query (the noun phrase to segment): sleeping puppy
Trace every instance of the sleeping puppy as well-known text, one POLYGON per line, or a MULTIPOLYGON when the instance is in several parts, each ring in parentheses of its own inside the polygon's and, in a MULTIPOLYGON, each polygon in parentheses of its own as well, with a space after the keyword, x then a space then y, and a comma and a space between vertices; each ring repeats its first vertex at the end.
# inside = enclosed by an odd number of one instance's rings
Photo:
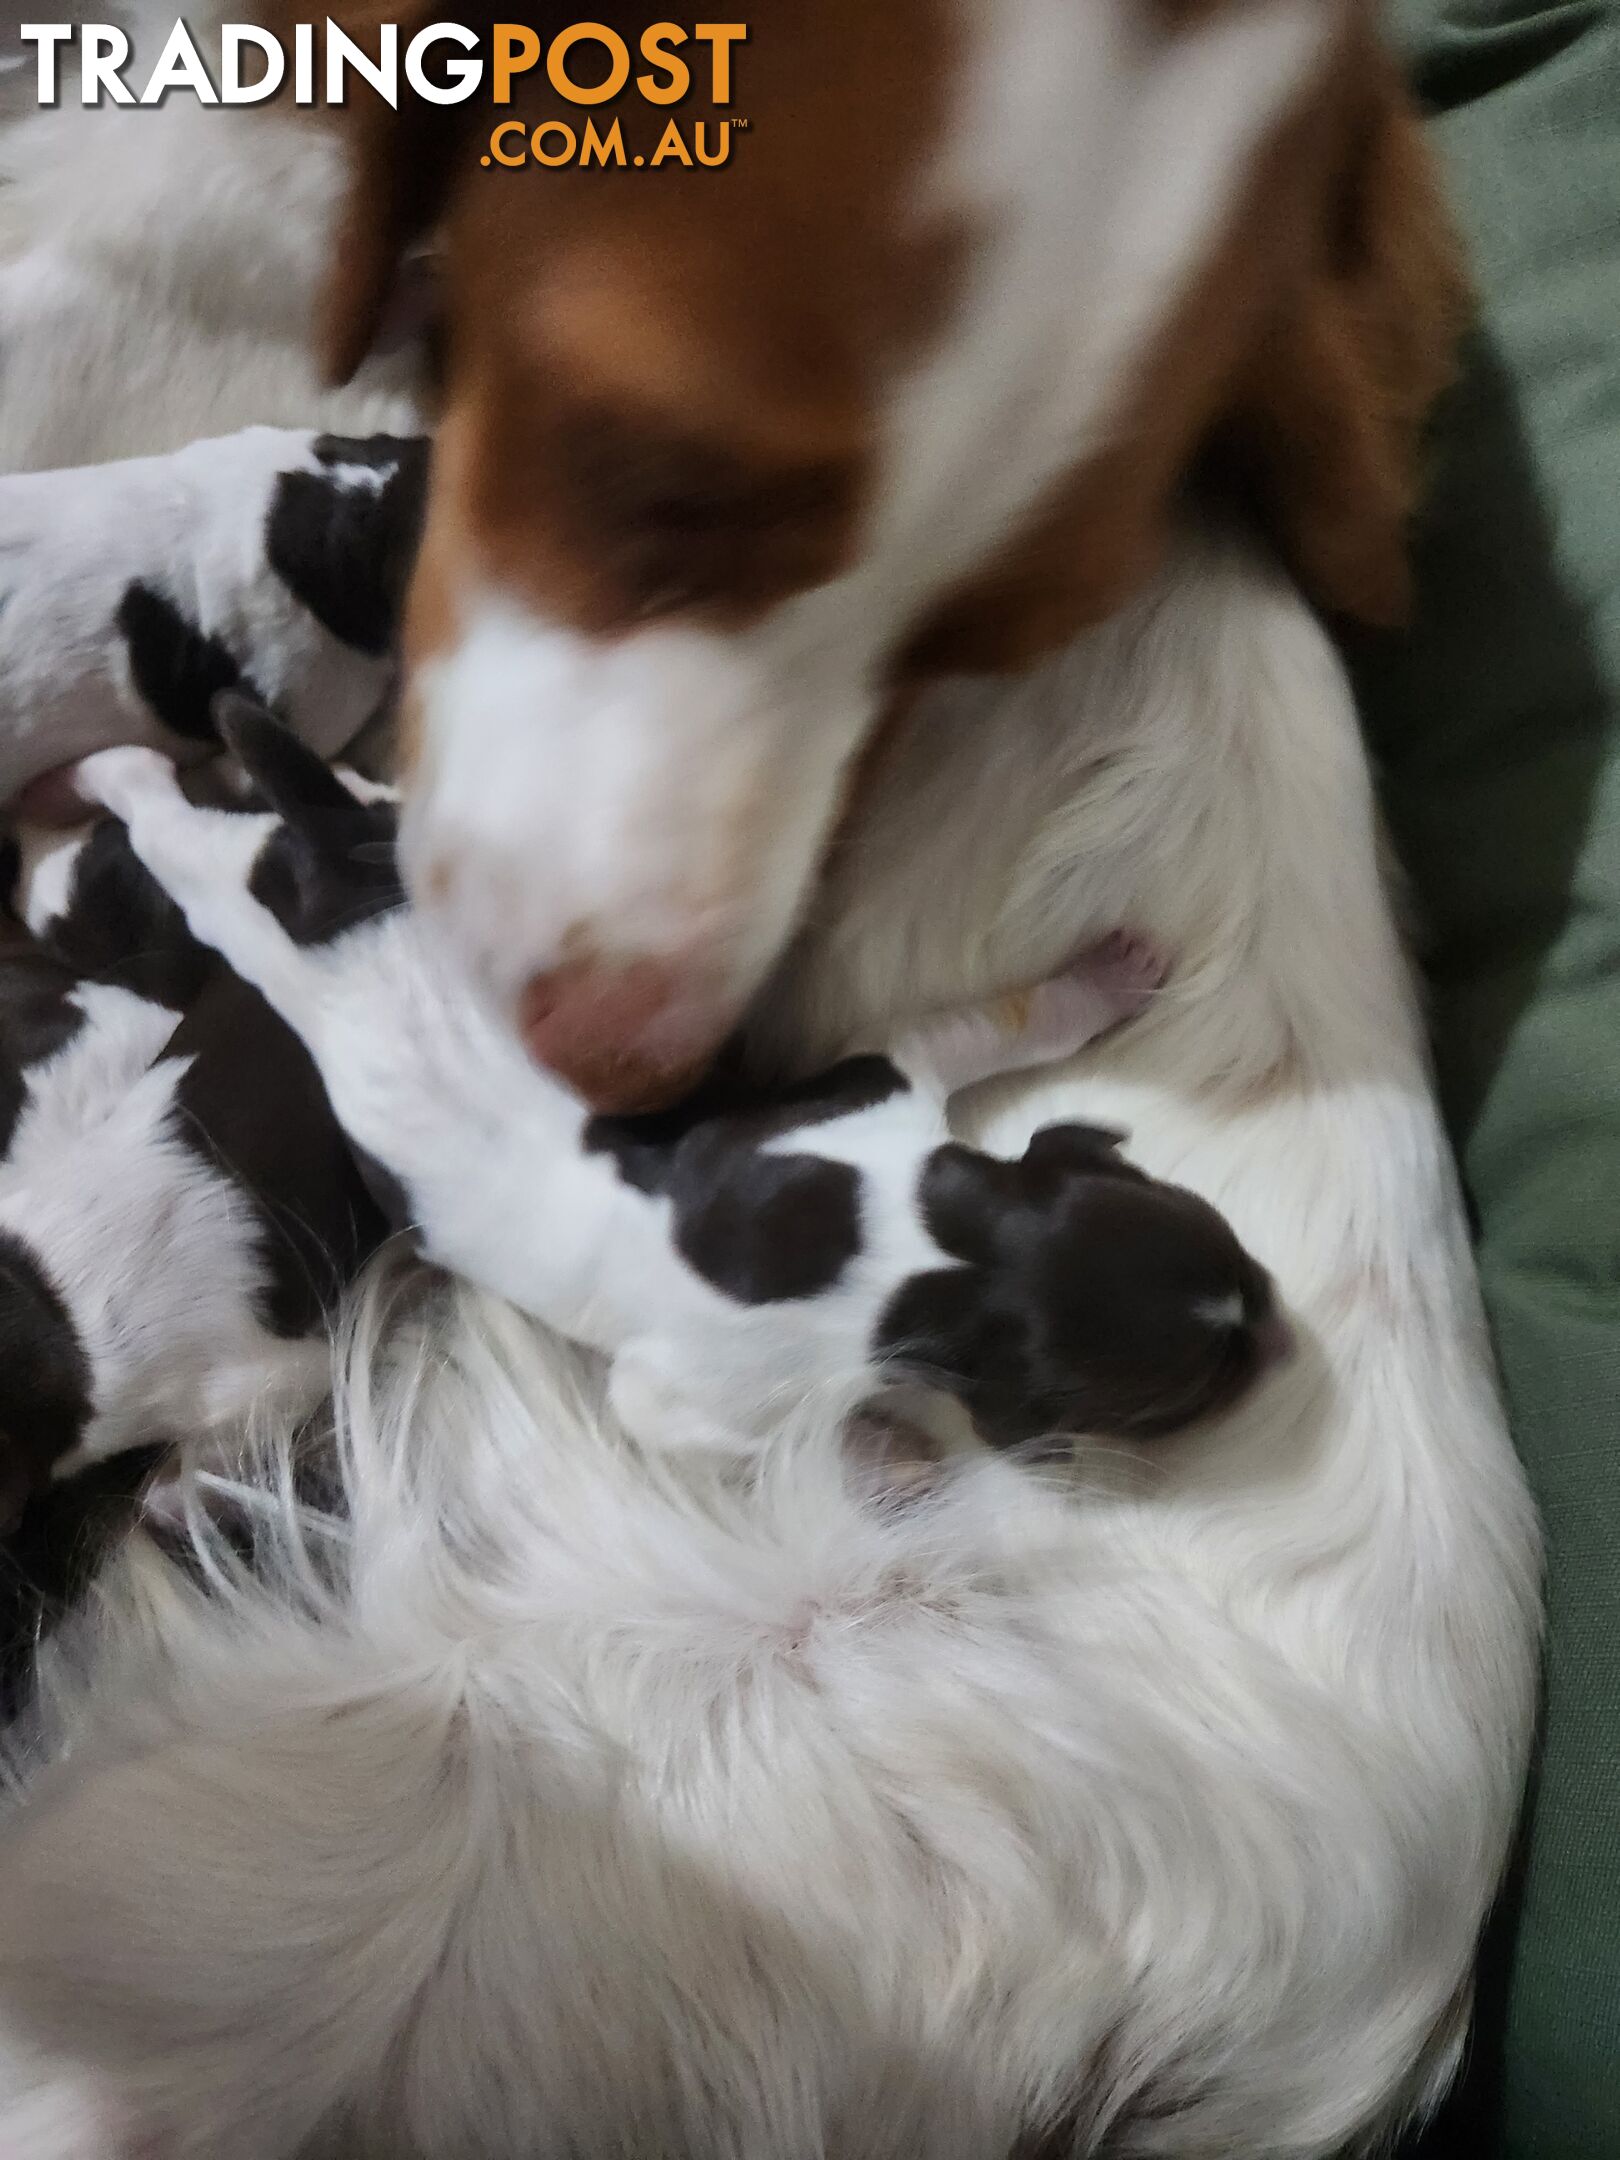
POLYGON ((293 735, 236 700, 219 725, 272 811, 224 814, 188 804, 167 759, 137 747, 102 752, 79 768, 77 786, 125 821, 135 850, 205 939, 295 1027, 319 1066, 336 1113, 399 1223, 413 1226, 426 1255, 612 1357, 610 1396, 626 1429, 648 1445, 733 1447, 762 1437, 777 1407, 814 1390, 916 1380, 954 1394, 992 1445, 1017 1446, 1072 1432, 1150 1439, 1225 1407, 1256 1377, 1283 1339, 1269 1278, 1210 1206, 1128 1165, 1113 1133, 1073 1124, 1043 1129, 1014 1163, 953 1143, 943 1113, 949 1092, 992 1074, 1061 1057, 1146 1003, 1160 971, 1141 945, 1119 937, 1021 997, 914 1031, 882 1057, 853 1058, 771 1102, 744 1104, 723 1086, 651 1119, 593 1117, 564 1085, 537 1069, 402 902, 393 867, 393 811, 359 803, 293 735))
POLYGON ((414 558, 426 480, 427 446, 421 438, 350 438, 262 426, 164 455, 103 466, 0 476, 0 677, 6 689, 0 727, 0 802, 22 794, 25 815, 56 816, 50 777, 62 765, 110 742, 156 743, 184 761, 216 751, 210 708, 219 691, 239 684, 268 699, 324 753, 340 751, 385 701, 395 669, 395 638, 405 582, 414 558))
POLYGON ((307 1053, 260 996, 218 963, 134 856, 120 827, 106 821, 86 834, 21 852, 17 908, 44 942, 8 953, 0 967, 0 1525, 49 1481, 126 1450, 235 1430, 262 1401, 297 1416, 320 1401, 329 1372, 324 1316, 384 1227, 354 1168, 307 1053))

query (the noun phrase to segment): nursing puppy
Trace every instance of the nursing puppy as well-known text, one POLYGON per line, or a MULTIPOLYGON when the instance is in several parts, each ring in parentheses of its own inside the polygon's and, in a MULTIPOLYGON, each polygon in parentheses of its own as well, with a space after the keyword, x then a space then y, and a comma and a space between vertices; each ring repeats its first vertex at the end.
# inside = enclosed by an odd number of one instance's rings
POLYGON ((259 996, 200 946, 112 824, 46 848, 22 851, 17 907, 45 942, 7 955, 0 974, 0 1522, 13 1518, 44 1484, 129 1449, 226 1434, 258 1407, 294 1417, 318 1402, 328 1374, 324 1317, 381 1230, 302 1046, 259 996))
POLYGON ((1047 1126, 1012 1163, 951 1142, 942 1107, 951 1091, 994 1073, 1057 1059, 1147 1003, 1160 971, 1142 946, 1120 937, 1020 998, 910 1030, 886 1057, 853 1057, 764 1106, 714 1087, 657 1119, 593 1118, 571 1091, 537 1070, 449 967, 394 883, 392 809, 361 805, 287 730, 233 700, 219 723, 272 813, 213 813, 187 803, 166 760, 140 748, 105 751, 80 768, 79 787, 126 822, 134 849, 203 937, 297 1029, 318 1064, 339 1120, 429 1257, 613 1357, 611 1397, 626 1428, 648 1444, 728 1447, 764 1436, 783 1403, 825 1387, 902 1377, 951 1391, 990 1443, 1016 1446, 1064 1432, 1150 1439, 1231 1404, 1283 1341, 1269 1279, 1207 1202, 1146 1177, 1118 1155, 1119 1134, 1081 1125, 1047 1126))
POLYGON ((229 686, 251 687, 328 755, 342 749, 385 700, 393 673, 395 632, 420 523, 428 453, 420 437, 338 437, 308 430, 258 427, 161 457, 0 478, 0 667, 6 687, 0 730, 0 801, 107 741, 146 741, 186 760, 218 749, 210 718, 212 699, 229 686))

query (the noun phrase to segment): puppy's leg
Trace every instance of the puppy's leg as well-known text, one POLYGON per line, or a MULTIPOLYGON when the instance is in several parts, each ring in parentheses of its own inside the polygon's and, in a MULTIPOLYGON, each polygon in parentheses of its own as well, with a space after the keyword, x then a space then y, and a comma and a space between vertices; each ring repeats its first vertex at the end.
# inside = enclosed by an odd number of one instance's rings
POLYGON ((907 1030, 891 1044, 889 1055, 915 1086, 944 1100, 959 1090, 994 1075, 1054 1062, 1074 1054, 1090 1040, 1144 1009, 1164 979, 1167 963, 1148 939, 1122 929, 1083 951, 1065 969, 1027 990, 1009 994, 984 1005, 941 1014, 907 1030))
POLYGON ((101 804, 123 822, 136 855, 181 909, 192 934, 219 953, 235 973, 254 986, 296 1031, 304 1034, 314 1015, 321 974, 316 958, 294 941, 251 891, 251 879, 262 850, 282 822, 275 816, 204 809, 187 802, 170 761, 153 750, 122 746, 95 754, 78 766, 74 784, 88 800, 101 804))

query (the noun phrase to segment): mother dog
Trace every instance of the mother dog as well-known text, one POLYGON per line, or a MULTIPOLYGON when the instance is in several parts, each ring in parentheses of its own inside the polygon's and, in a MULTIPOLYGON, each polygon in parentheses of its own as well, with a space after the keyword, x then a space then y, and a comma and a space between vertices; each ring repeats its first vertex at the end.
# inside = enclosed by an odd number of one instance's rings
POLYGON ((1306 1349, 1242 1411, 1171 1458, 1051 1475, 976 1460, 916 1505, 877 1504, 840 1455, 841 1404, 802 1405, 755 1480, 658 1472, 625 1450, 562 1350, 473 1293, 361 1306, 338 1411, 344 1514, 310 1517, 283 1495, 286 1435, 242 1498, 263 1517, 250 1572, 210 1548, 201 1588, 135 1549, 45 1706, 39 1784, 0 1849, 1 2127, 21 2152, 982 2155, 1024 2152, 1327 2155, 1378 2136, 1441 2090, 1461 2044, 1472 1943, 1504 1855, 1529 1730, 1535 1535, 1499 1414, 1347 690, 1300 592, 1370 616, 1396 608, 1416 424, 1445 368, 1456 289, 1411 119, 1360 14, 1342 6, 978 0, 949 15, 816 3, 750 38, 753 168, 658 176, 484 172, 434 115, 355 111, 348 150, 301 120, 195 112, 57 115, 17 146, 29 247, 7 275, 8 432, 48 463, 68 413, 35 353, 103 386, 101 447, 159 448, 183 429, 315 416, 294 327, 337 227, 327 337, 345 364, 383 319, 401 250, 441 232, 446 264, 443 419, 408 627, 416 883, 542 1054, 604 1101, 664 1091, 750 997, 757 1054, 802 1067, 900 1015, 1037 978, 1083 937, 1130 922, 1173 958, 1167 993, 1116 1042, 977 1107, 980 1131, 1008 1149, 1054 1114, 1126 1124, 1146 1165, 1213 1198, 1280 1281, 1306 1349), (169 353, 160 386, 126 382, 106 322, 169 353), (1192 505, 1193 468, 1220 473, 1235 525, 1192 505))

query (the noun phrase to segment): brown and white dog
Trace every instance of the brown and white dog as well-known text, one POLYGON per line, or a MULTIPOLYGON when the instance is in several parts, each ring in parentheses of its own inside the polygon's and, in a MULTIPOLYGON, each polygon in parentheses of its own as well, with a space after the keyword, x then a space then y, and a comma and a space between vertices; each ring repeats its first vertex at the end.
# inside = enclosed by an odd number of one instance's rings
MULTIPOLYGON (((326 367, 349 376, 375 344, 409 253, 429 242, 443 255, 441 414, 424 543, 408 611, 411 794, 406 869, 542 1056, 607 1108, 669 1094, 711 1054, 796 928, 864 755, 902 688, 952 671, 1020 670, 1142 589, 1201 462, 1251 503, 1313 601, 1373 622, 1400 614, 1417 429, 1451 363, 1460 285, 1413 111, 1357 0, 898 0, 818 0, 752 24, 732 68, 750 132, 725 169, 505 170, 478 155, 494 107, 351 94, 337 239, 319 303, 326 367)), ((518 78, 512 113, 526 125, 580 115, 538 69, 518 78)), ((251 115, 191 115, 243 135, 251 115)), ((130 133, 151 115, 109 114, 130 133)))
MULTIPOLYGON (((432 234, 444 251, 443 400, 426 534, 407 619, 414 775, 405 857, 417 893, 445 916, 471 964, 516 1011, 535 1051, 609 1106, 667 1091, 713 1051, 799 921, 860 761, 900 686, 949 671, 1021 669, 1136 594, 1162 555, 1174 510, 1206 452, 1254 499, 1291 568, 1319 604, 1376 621, 1398 616, 1417 427, 1451 364, 1459 286, 1412 113, 1359 0, 975 0, 818 0, 755 23, 735 62, 751 128, 725 170, 483 170, 472 128, 483 106, 370 108, 324 299, 327 360, 341 374, 369 349, 405 247, 432 234)), ((512 110, 527 123, 577 116, 540 75, 524 76, 512 110)))
POLYGON ((1010 1156, 1053 1118, 1126 1126, 1144 1166, 1214 1201, 1280 1284, 1301 1348, 1243 1407, 1151 1469, 1089 1462, 1062 1478, 975 1458, 917 1504, 882 1509, 845 1473, 841 1403, 790 1404, 756 1477, 678 1476, 625 1445, 587 1369, 500 1303, 457 1289, 407 1319, 362 1298, 338 1404, 340 1516, 298 1507, 285 1432, 240 1497, 258 1522, 251 1567, 198 1533, 199 1582, 133 1552, 42 1710, 38 1781, 0 1846, 0 2142, 9 2156, 669 2154, 963 2160, 1032 2152, 1320 2159, 1369 2145, 1435 2099, 1460 2051, 1473 1942, 1505 1855, 1531 1721, 1536 1531, 1500 1415, 1348 688, 1306 600, 1375 619, 1396 611, 1418 420, 1448 364, 1458 287, 1412 117, 1362 13, 1339 0, 962 0, 952 9, 809 0, 753 26, 736 79, 750 133, 721 172, 501 172, 432 114, 296 120, 193 108, 46 115, 11 145, 0 437, 16 463, 80 462, 263 421, 365 434, 406 420, 387 369, 324 402, 305 329, 323 284, 330 360, 352 362, 383 318, 400 251, 434 234, 445 256, 442 419, 406 633, 414 747, 408 846, 418 892, 539 1053, 604 1102, 663 1093, 751 998, 755 1051, 801 1071, 920 1012, 1038 979, 1083 941, 1129 922, 1172 959, 1153 1008, 1077 1062, 961 1109, 970 1131, 1010 1156), (1207 477, 1243 515, 1223 528, 1195 507, 1207 477))

